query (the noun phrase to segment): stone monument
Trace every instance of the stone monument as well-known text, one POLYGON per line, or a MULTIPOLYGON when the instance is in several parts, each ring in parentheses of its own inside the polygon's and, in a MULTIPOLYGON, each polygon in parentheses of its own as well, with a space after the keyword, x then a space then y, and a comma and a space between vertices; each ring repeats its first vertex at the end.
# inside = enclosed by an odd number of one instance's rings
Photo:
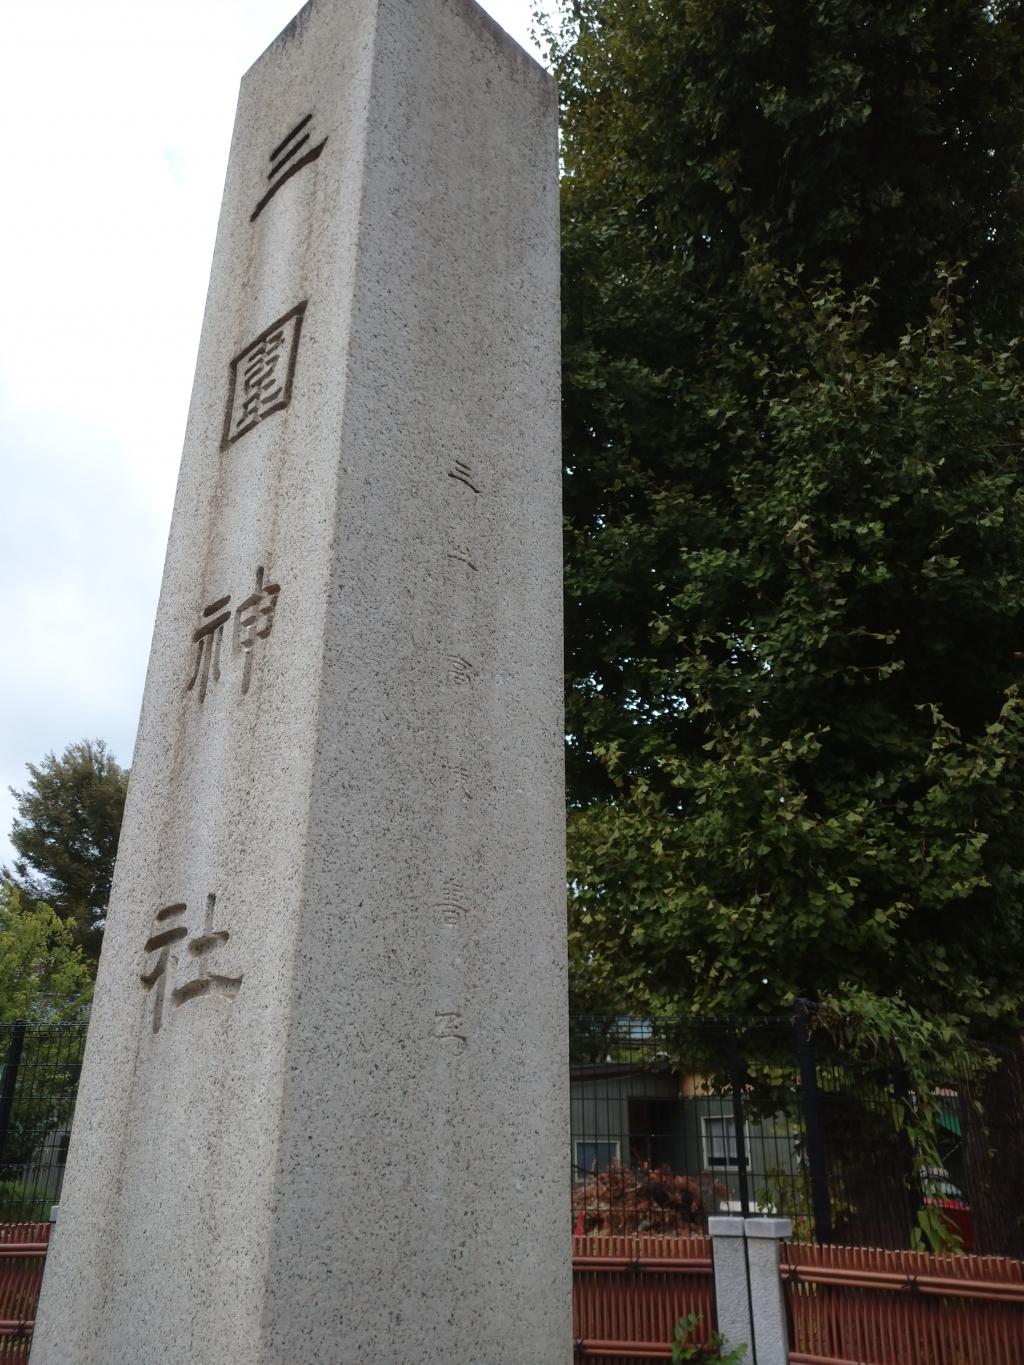
POLYGON ((564 1365, 571 1353, 562 769, 556 100, 552 80, 470 0, 311 0, 243 79, 125 819, 65 1183, 31 1360, 43 1365, 564 1365))

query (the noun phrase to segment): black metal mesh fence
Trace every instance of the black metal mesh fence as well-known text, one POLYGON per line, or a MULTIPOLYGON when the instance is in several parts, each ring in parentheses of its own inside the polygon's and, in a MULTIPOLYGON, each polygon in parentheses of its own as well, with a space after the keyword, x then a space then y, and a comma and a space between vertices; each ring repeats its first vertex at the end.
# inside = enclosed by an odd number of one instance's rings
MULTIPOLYGON (((777 1214, 793 1218, 796 1238, 890 1248, 908 1247, 923 1213, 939 1214, 967 1250, 1024 1258, 1024 1062, 1014 1054, 979 1048, 936 1086, 927 1103, 934 1165, 923 1165, 906 1132, 906 1117, 922 1107, 897 1056, 858 1059, 835 1035, 802 1015, 771 1019, 684 1019, 574 1018, 571 1027, 571 1145, 573 1230, 579 1233, 682 1233, 703 1229, 712 1213, 777 1214)), ((60 1193, 86 1033, 85 1025, 33 1025, 0 1023, 0 1222, 45 1220, 60 1193)))
POLYGON ((0 1027, 0 1222, 47 1221, 52 1206, 59 1198, 85 1039, 85 1025, 29 1025, 11 1022, 0 1027))
POLYGON ((979 1048, 926 1097, 915 1095, 898 1055, 858 1059, 832 1032, 814 1027, 812 1016, 774 1019, 574 1019, 571 1032, 573 1225, 576 1233, 683 1232, 703 1229, 712 1213, 776 1214, 793 1218, 796 1238, 890 1248, 906 1247, 932 1230, 966 1250, 1024 1257, 1024 1066, 1018 1057, 979 1048), (907 1120, 928 1137, 929 1158, 911 1140, 907 1120))

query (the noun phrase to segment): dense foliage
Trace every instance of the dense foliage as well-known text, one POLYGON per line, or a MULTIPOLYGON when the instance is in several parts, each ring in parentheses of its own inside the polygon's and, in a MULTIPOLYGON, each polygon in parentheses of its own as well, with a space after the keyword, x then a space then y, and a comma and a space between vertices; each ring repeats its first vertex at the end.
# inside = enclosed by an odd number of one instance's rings
POLYGON ((129 774, 118 765, 102 740, 71 743, 58 758, 51 752, 39 765, 27 764, 30 780, 23 792, 12 789, 17 811, 10 837, 17 854, 13 869, 3 868, 4 879, 21 890, 24 899, 45 901, 73 929, 74 939, 94 960, 98 955, 108 903, 129 774))
POLYGON ((797 997, 877 999, 882 1016, 899 1003, 997 1035, 1020 1025, 1024 930, 1021 658, 1024 651, 1024 383, 1016 339, 1024 290, 1024 10, 1018 0, 873 5, 845 0, 579 0, 567 5, 554 53, 564 101, 564 278, 571 911, 575 1003, 594 1009, 779 1010, 797 997))
POLYGON ((0 1022, 24 1020, 36 1023, 56 1023, 83 1019, 92 996, 93 966, 74 942, 72 930, 43 902, 24 902, 14 886, 0 884, 0 1022))

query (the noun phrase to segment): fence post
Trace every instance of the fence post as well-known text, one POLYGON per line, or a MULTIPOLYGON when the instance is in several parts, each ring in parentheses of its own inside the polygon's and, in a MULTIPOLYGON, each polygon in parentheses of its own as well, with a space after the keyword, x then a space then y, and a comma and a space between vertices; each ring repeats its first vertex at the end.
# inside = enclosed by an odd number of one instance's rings
POLYGON ((708 1222, 712 1248, 718 1328, 725 1340, 727 1350, 743 1345, 749 1349, 743 1365, 787 1365, 789 1358, 789 1339, 779 1261, 779 1240, 791 1236, 791 1220, 784 1218, 752 1218, 714 1216, 708 1222))
POLYGON ((745 1067, 740 1053, 738 1035, 735 1029, 730 1029, 728 1037, 730 1082, 732 1093, 732 1113, 735 1135, 741 1212, 745 1217, 750 1214, 749 1182, 744 1117, 743 1094, 745 1083, 745 1067))
POLYGON ((21 1059, 27 1023, 20 1019, 13 1024, 3 1067, 2 1083, 0 1081, 0 1170, 2 1167, 6 1148, 17 1077, 21 1059))
POLYGON ((897 1053, 892 1069, 892 1081, 894 1097, 904 1112, 901 1116, 901 1123, 898 1135, 898 1141, 904 1168, 904 1176, 912 1220, 916 1223, 918 1213, 924 1206, 923 1193, 915 1172, 915 1157, 913 1145, 906 1128, 906 1111, 910 1106, 910 1080, 902 1057, 897 1053))
POLYGON ((815 1237, 819 1245, 832 1242, 832 1230, 826 1154, 821 1119, 816 1067, 811 1036, 807 1005, 801 1004, 800 1011, 794 1018, 795 1033, 801 1080, 801 1098, 804 1115, 815 1237))

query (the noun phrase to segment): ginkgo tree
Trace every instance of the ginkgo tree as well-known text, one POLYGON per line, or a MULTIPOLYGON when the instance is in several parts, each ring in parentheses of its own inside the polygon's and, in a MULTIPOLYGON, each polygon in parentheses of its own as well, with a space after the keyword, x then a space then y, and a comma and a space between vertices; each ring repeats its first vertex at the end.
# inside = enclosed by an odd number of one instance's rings
POLYGON ((1022 730, 1024 647, 1024 386, 1018 342, 1024 286, 1024 11, 1018 1, 871 4, 840 0, 571 0, 554 26, 553 53, 563 98, 563 257, 571 943, 576 1006, 698 1011, 787 1009, 796 998, 877 1000, 887 1018, 899 1003, 972 1032, 1002 1037, 1020 1030, 1024 957, 1022 730))

